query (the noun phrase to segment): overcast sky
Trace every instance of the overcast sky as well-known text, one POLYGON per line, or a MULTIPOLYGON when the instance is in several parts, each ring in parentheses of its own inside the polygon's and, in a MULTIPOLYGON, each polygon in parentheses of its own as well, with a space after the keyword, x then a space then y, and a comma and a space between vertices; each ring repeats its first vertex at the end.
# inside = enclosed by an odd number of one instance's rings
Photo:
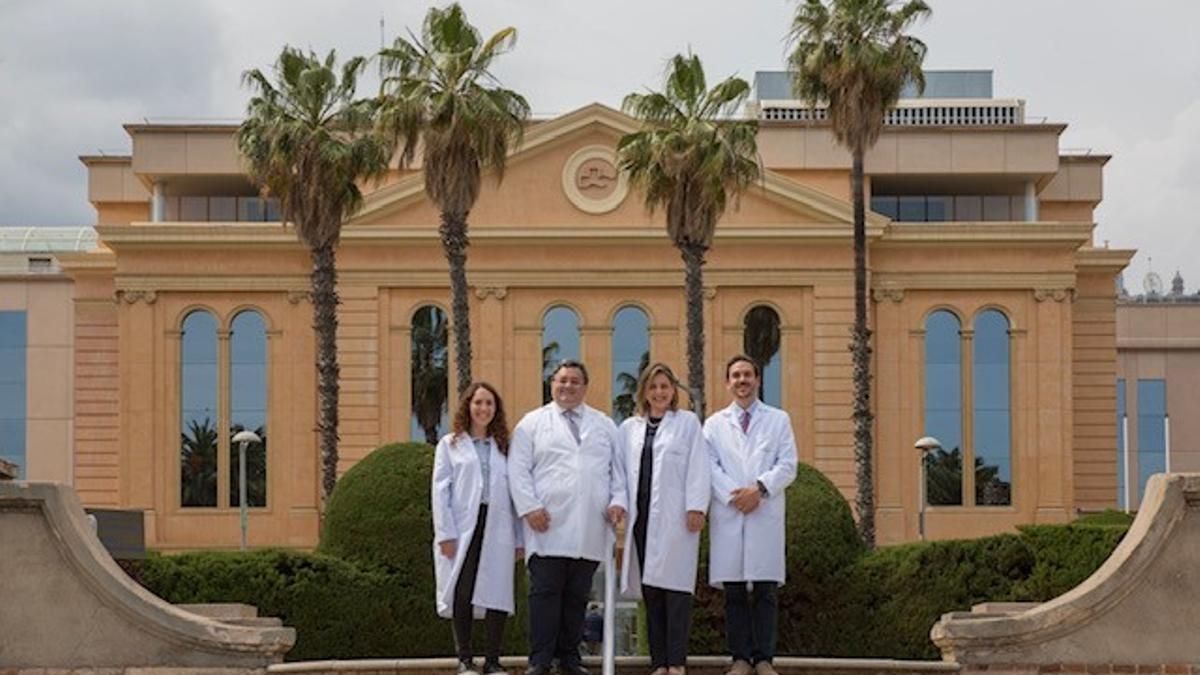
MULTIPOLYGON (((238 80, 243 69, 269 66, 284 43, 347 54, 369 54, 378 49, 382 16, 388 41, 409 26, 417 28, 429 2, 410 0, 347 2, 212 0, 165 2, 161 0, 0 0, 0 225, 70 225, 94 223, 79 155, 130 150, 123 122, 238 118, 248 97, 238 80)), ((993 69, 996 96, 1026 99, 1027 116, 1071 124, 1060 145, 1115 155, 1106 168, 1105 200, 1098 212, 1097 244, 1140 249, 1125 278, 1131 291, 1139 290, 1151 256, 1154 268, 1168 283, 1177 268, 1182 270, 1190 293, 1200 287, 1200 44, 1200 3, 1189 0, 1005 0, 930 0, 934 16, 915 31, 929 46, 926 68, 993 69)), ((596 101, 617 106, 625 93, 659 83, 665 58, 689 47, 701 56, 712 81, 736 73, 748 79, 759 69, 780 69, 794 0, 601 0, 465 0, 469 18, 487 34, 507 24, 519 28, 518 48, 501 59, 496 71, 506 85, 525 93, 537 114, 559 114, 596 101)))

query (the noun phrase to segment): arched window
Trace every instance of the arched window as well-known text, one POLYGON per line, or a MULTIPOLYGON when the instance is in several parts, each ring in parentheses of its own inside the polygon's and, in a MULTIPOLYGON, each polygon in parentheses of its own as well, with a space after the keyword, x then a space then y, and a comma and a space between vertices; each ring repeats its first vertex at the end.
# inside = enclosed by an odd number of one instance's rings
POLYGON ((925 323, 925 435, 932 436, 940 441, 942 448, 933 450, 926 457, 926 497, 930 505, 961 505, 963 501, 963 462, 962 431, 963 419, 962 392, 961 325, 958 318, 950 311, 940 310, 930 314, 925 323))
POLYGON ((445 312, 437 306, 427 305, 417 309, 412 318, 411 375, 411 437, 434 445, 448 430, 449 389, 448 384, 448 324, 445 312))
POLYGON ((218 428, 218 355, 217 322, 214 316, 207 311, 197 310, 188 314, 182 323, 181 342, 181 426, 180 464, 181 468, 181 505, 185 507, 212 507, 217 505, 218 428))
POLYGON ((782 406, 781 369, 781 343, 780 318, 777 312, 769 306, 761 305, 751 308, 745 317, 743 328, 743 348, 746 354, 757 361, 762 376, 760 398, 764 403, 777 407, 782 406))
POLYGON ((975 474, 975 504, 980 505, 1010 505, 1012 501, 1011 419, 1009 321, 1000 311, 986 310, 976 315, 974 327, 972 374, 973 388, 973 449, 975 474))
POLYGON ((234 507, 239 506, 239 445, 232 442, 232 437, 242 430, 251 430, 260 437, 261 442, 247 445, 246 452, 247 505, 251 507, 265 507, 267 503, 267 462, 266 458, 267 424, 267 339, 265 322, 259 311, 241 311, 231 322, 229 367, 230 443, 230 481, 229 504, 234 507))
POLYGON ((612 390, 612 416, 618 424, 625 419, 633 415, 636 409, 635 393, 639 376, 649 363, 650 353, 649 320, 645 312, 638 307, 627 306, 620 309, 614 316, 612 335, 612 371, 613 375, 612 390))
POLYGON ((542 324, 542 359, 543 403, 550 402, 550 375, 557 363, 563 359, 580 359, 580 342, 579 319, 576 313, 568 307, 554 306, 545 313, 542 324))

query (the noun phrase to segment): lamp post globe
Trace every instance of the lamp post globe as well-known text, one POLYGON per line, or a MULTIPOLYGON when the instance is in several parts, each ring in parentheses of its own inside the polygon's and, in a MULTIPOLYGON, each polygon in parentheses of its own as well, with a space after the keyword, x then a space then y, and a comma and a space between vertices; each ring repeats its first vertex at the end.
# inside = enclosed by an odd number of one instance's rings
POLYGON ((914 447, 920 452, 918 520, 918 533, 921 541, 925 541, 925 511, 927 498, 926 491, 926 460, 929 452, 942 448, 941 443, 933 436, 923 436, 914 443, 914 447))

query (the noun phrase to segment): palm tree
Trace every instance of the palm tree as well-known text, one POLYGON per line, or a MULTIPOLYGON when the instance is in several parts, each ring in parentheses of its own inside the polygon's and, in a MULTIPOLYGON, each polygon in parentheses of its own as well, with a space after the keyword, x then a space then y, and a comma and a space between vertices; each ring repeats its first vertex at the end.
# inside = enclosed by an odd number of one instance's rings
POLYGON ((203 422, 194 419, 189 421, 187 431, 181 433, 181 504, 186 507, 193 506, 216 506, 217 492, 217 449, 218 439, 216 425, 210 418, 206 417, 203 422))
POLYGON ((293 223, 300 241, 309 249, 313 265, 311 276, 319 402, 318 430, 323 471, 322 486, 326 500, 332 492, 337 480, 339 367, 336 346, 338 293, 335 251, 339 242, 342 222, 363 204, 358 181, 384 176, 389 158, 388 145, 370 132, 373 127, 373 103, 354 99, 357 79, 367 61, 360 57, 351 58, 338 69, 336 54, 332 50, 323 60, 313 53, 285 46, 273 67, 273 80, 257 68, 245 72, 242 81, 256 93, 247 104, 247 117, 237 132, 237 146, 244 156, 252 179, 280 201, 284 220, 293 223))
POLYGON ((851 183, 854 218, 854 258, 855 316, 850 349, 853 355, 855 446, 858 492, 856 501, 860 537, 873 548, 875 539, 872 463, 872 414, 870 402, 870 335, 866 314, 866 282, 865 199, 863 188, 863 156, 879 137, 887 110, 895 105, 905 84, 913 83, 922 91, 925 83, 921 68, 927 48, 921 41, 904 33, 914 22, 931 14, 924 0, 832 0, 828 7, 822 0, 805 0, 795 15, 790 35, 795 47, 789 58, 796 95, 814 105, 824 102, 835 139, 852 153, 851 183))
POLYGON ((636 393, 639 380, 642 374, 649 365, 649 351, 645 350, 640 358, 636 373, 631 373, 624 371, 618 373, 616 377, 618 394, 614 396, 612 405, 614 421, 619 424, 634 414, 637 408, 636 393))
POLYGON ((560 347, 558 341, 552 341, 543 347, 541 356, 543 377, 542 382, 542 403, 545 404, 551 400, 551 369, 557 364, 560 347))
POLYGON ((440 238, 449 265, 458 391, 460 395, 471 382, 471 344, 467 282, 465 266, 468 243, 468 215, 479 195, 483 170, 494 170, 498 182, 502 179, 510 146, 519 145, 530 109, 526 100, 518 93, 501 87, 490 71, 493 60, 513 47, 517 30, 508 26, 484 41, 456 2, 445 9, 431 8, 425 17, 421 37, 397 38, 391 47, 380 51, 385 76, 381 86, 379 130, 402 147, 400 166, 410 165, 420 142, 425 178, 425 193, 441 211, 440 238))
POLYGON ((618 145, 621 167, 629 173, 630 182, 644 191, 644 203, 651 212, 660 207, 665 209, 667 232, 684 260, 687 315, 688 389, 694 411, 703 418, 705 403, 702 269, 718 222, 731 195, 736 197, 760 175, 756 144, 757 122, 733 118, 749 93, 748 82, 733 76, 708 89, 700 58, 691 54, 674 56, 669 63, 663 92, 633 93, 624 98, 622 109, 641 120, 641 129, 622 138, 618 145))
POLYGON ((447 326, 444 313, 438 308, 430 306, 421 309, 414 315, 412 331, 412 406, 414 414, 430 445, 436 445, 439 439, 438 434, 448 400, 447 365, 447 326))

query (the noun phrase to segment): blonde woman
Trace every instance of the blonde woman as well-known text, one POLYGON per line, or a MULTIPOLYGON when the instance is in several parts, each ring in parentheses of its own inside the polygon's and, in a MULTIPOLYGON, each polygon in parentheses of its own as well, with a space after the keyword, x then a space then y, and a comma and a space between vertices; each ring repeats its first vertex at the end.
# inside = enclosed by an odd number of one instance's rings
POLYGON ((646 608, 647 630, 653 675, 684 675, 698 556, 699 534, 703 526, 711 494, 710 475, 711 469, 700 422, 692 412, 678 409, 680 384, 670 368, 659 362, 646 367, 639 379, 635 397, 638 412, 620 426, 628 453, 626 461, 630 525, 626 531, 621 579, 624 594, 640 592, 646 608))

